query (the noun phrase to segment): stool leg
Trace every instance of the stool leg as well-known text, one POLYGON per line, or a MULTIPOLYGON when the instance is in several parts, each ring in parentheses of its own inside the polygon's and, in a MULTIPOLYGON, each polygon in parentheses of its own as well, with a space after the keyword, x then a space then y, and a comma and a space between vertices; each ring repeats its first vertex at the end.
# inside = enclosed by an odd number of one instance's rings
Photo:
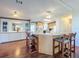
POLYGON ((53 58, 55 53, 54 52, 55 49, 54 48, 55 44, 55 40, 53 38, 53 58))
POLYGON ((64 43, 62 41, 61 46, 61 51, 62 55, 60 56, 64 57, 64 43))
POLYGON ((75 56, 75 39, 74 41, 74 58, 75 56))
POLYGON ((74 53, 75 51, 75 39, 74 41, 74 53))
POLYGON ((65 50, 67 48, 65 43, 65 50))
POLYGON ((60 51, 60 41, 59 43, 59 53, 60 51))
POLYGON ((68 57, 70 57, 70 51, 71 53, 70 48, 70 43, 68 43, 68 57))
POLYGON ((72 45, 71 39, 70 41, 70 58, 71 56, 72 49, 71 48, 72 48, 71 44, 72 45))

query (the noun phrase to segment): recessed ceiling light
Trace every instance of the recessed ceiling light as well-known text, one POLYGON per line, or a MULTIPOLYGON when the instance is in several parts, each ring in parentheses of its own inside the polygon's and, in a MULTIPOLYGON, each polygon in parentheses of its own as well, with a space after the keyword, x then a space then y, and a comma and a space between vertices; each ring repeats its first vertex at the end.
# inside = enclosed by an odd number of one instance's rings
POLYGON ((45 17, 48 19, 50 19, 52 17, 49 15, 45 17))

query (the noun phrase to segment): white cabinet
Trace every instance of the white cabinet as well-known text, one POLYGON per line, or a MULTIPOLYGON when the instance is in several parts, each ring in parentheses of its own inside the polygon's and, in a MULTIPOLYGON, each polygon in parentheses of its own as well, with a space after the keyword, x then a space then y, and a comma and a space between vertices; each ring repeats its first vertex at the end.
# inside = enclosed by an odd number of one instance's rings
POLYGON ((8 40, 8 34, 5 34, 1 33, 0 36, 0 43, 5 42, 9 41, 8 40))
POLYGON ((26 39, 26 33, 22 32, 17 33, 19 32, 4 32, 6 33, 2 32, 4 33, 0 33, 0 43, 12 41, 21 40, 26 39))
POLYGON ((0 32, 8 32, 8 27, 9 29, 8 22, 8 18, 7 20, 3 19, 0 19, 0 27, 1 31, 0 32))
POLYGON ((26 33, 25 32, 30 30, 30 25, 29 21, 23 21, 20 19, 21 20, 17 19, 19 20, 8 18, 3 18, 5 17, 1 18, 0 19, 0 43, 6 42, 19 40, 26 39, 26 33), (15 26, 12 25, 15 24, 15 26))

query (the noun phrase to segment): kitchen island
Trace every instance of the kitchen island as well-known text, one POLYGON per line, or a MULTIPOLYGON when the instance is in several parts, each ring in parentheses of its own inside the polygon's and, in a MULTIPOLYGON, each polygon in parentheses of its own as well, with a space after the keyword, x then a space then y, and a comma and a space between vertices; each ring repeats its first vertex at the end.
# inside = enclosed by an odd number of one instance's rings
MULTIPOLYGON (((57 34, 55 35, 48 33, 46 34, 37 34, 39 39, 39 53, 45 53, 43 54, 53 55, 53 38, 57 36, 57 34)), ((58 44, 57 41, 56 44, 58 44)), ((58 52, 58 50, 55 51, 58 52)))

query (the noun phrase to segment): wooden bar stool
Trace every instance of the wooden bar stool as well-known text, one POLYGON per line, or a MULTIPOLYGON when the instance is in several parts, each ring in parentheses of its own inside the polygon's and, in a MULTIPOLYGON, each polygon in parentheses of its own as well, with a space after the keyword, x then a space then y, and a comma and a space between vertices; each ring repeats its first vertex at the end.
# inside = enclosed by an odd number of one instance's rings
POLYGON ((69 46, 70 40, 69 42, 69 37, 68 37, 65 35, 60 35, 56 37, 53 39, 53 56, 57 55, 55 53, 56 48, 59 48, 59 51, 57 52, 61 52, 61 57, 68 56, 66 57, 70 57, 69 53, 70 55, 69 46), (60 43, 56 46, 55 47, 55 42, 56 42, 60 43), (65 46, 69 45, 68 46, 68 47, 65 46))
POLYGON ((76 37, 76 33, 72 33, 68 34, 70 35, 70 55, 72 58, 72 52, 73 54, 74 52, 73 57, 75 57, 75 43, 76 37))
POLYGON ((26 46, 27 50, 26 48, 28 54, 32 57, 33 55, 38 54, 38 37, 35 35, 29 35, 26 40, 26 46))

